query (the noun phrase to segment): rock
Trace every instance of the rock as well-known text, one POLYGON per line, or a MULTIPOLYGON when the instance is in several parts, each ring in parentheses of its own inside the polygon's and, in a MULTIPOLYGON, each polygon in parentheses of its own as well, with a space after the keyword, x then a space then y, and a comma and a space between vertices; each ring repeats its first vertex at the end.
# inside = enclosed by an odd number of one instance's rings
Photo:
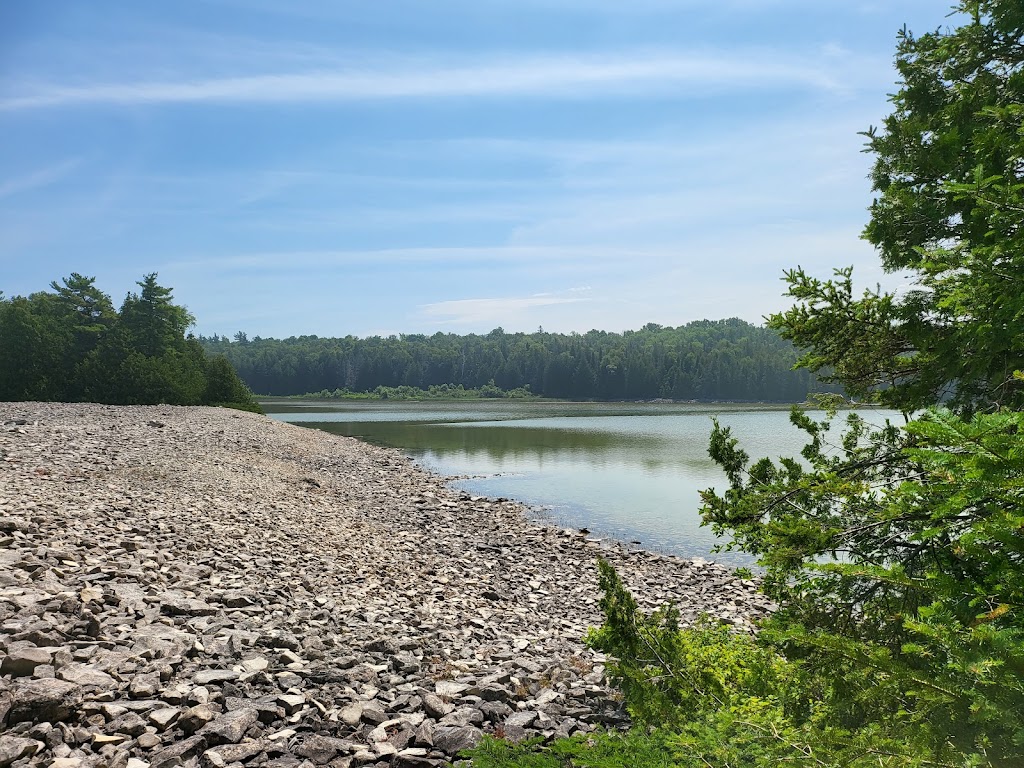
POLYGON ((194 733, 216 718, 216 713, 205 705, 197 705, 186 710, 177 718, 177 726, 181 728, 186 733, 194 733))
POLYGON ((148 714, 149 721, 160 731, 165 730, 177 721, 181 714, 181 710, 174 707, 158 708, 148 714))
POLYGON ((6 768, 19 760, 32 757, 43 748, 44 744, 36 740, 7 735, 0 735, 0 768, 6 768))
POLYGON ((433 732, 433 747, 451 756, 456 756, 462 751, 477 746, 482 739, 484 733, 479 729, 472 726, 462 726, 458 727, 438 727, 433 732))
POLYGON ((482 712, 474 706, 465 706, 457 709, 447 715, 439 721, 439 725, 454 726, 463 726, 473 724, 482 724, 485 718, 482 712))
POLYGON ((258 721, 258 712, 252 708, 246 708, 223 714, 202 728, 198 733, 206 737, 209 742, 213 744, 236 743, 240 741, 248 729, 258 721))
POLYGON ((161 739, 157 735, 149 733, 144 733, 139 736, 136 741, 139 747, 144 750, 149 750, 155 748, 161 743, 161 739))
POLYGON ((435 685, 435 689, 438 696, 449 698, 457 696, 469 690, 470 686, 466 684, 447 680, 438 680, 435 685))
POLYGON ((300 695, 286 695, 288 694, 277 697, 277 701, 281 703, 287 714, 292 714, 305 706, 306 700, 304 696, 300 695))
POLYGON ((318 735, 309 736, 294 750, 294 754, 308 758, 318 765, 326 765, 336 756, 349 753, 352 747, 351 743, 341 739, 318 735))
POLYGON ((193 683, 198 686, 205 686, 211 683, 229 681, 238 679, 240 673, 232 670, 214 669, 209 670, 202 670, 194 674, 192 678, 193 683))
POLYGON ((58 722, 68 718, 82 703, 82 691, 79 686, 66 681, 53 679, 36 679, 16 682, 7 719, 10 724, 24 721, 41 722, 58 722))
POLYGON ((132 737, 138 737, 146 733, 147 727, 147 721, 137 714, 133 712, 127 712, 108 723, 104 729, 109 733, 118 733, 125 734, 132 737))
POLYGON ((342 709, 339 715, 340 719, 348 726, 353 727, 357 725, 361 720, 363 709, 363 702, 355 702, 342 709))
POLYGON ((150 759, 150 768, 171 768, 198 756, 206 750, 207 746, 206 739, 200 735, 193 736, 176 742, 152 755, 150 759))
POLYGON ((0 664, 0 675, 9 675, 13 677, 31 676, 38 665, 50 664, 52 656, 49 651, 35 647, 28 647, 10 651, 0 664))
POLYGON ((455 707, 451 704, 446 702, 437 695, 430 693, 425 693, 422 697, 422 702, 424 710, 428 716, 435 719, 439 719, 450 713, 455 707))
POLYGON ((95 687, 109 689, 117 687, 117 681, 110 675, 102 671, 83 664, 74 663, 63 666, 57 673, 57 678, 85 687, 95 687))
POLYGON ((269 661, 264 657, 261 656, 243 660, 242 665, 247 672, 255 672, 264 671, 269 668, 269 661))
POLYGON ((524 728, 530 727, 538 717, 537 712, 531 711, 521 711, 508 716, 505 721, 505 726, 516 726, 524 728))
POLYGON ((263 752, 266 748, 266 742, 258 740, 232 744, 227 744, 213 747, 207 750, 201 755, 201 765, 216 765, 223 766, 231 763, 242 762, 263 752))

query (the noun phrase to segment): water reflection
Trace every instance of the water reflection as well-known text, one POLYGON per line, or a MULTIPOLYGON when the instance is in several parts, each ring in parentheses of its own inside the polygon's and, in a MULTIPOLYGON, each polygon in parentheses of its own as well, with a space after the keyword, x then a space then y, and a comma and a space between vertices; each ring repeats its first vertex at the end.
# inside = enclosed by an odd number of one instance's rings
POLYGON ((706 454, 712 415, 733 430, 750 456, 796 456, 803 444, 802 434, 788 423, 788 409, 736 405, 559 403, 372 403, 264 404, 272 417, 401 449, 434 472, 462 478, 455 484, 475 494, 515 498, 538 507, 557 524, 588 528, 596 534, 641 543, 644 547, 688 556, 711 557, 734 564, 748 564, 750 560, 740 553, 711 553, 721 541, 699 523, 699 490, 726 485, 724 475, 706 454))

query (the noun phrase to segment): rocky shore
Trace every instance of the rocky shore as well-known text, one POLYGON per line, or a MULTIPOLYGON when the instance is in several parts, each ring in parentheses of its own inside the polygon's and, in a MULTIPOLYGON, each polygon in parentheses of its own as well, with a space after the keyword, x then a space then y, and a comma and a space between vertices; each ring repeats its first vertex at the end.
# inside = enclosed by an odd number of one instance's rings
POLYGON ((512 739, 559 736, 625 721, 614 692, 604 683, 602 660, 580 642, 587 628, 599 623, 595 559, 610 559, 646 609, 673 600, 689 620, 706 611, 742 628, 771 608, 751 582, 736 580, 724 566, 629 550, 576 533, 529 523, 517 503, 468 496, 418 468, 398 452, 244 413, 207 408, 0 403, 0 766, 143 768, 253 766, 288 768, 311 765, 424 767, 448 765, 485 732, 512 739))

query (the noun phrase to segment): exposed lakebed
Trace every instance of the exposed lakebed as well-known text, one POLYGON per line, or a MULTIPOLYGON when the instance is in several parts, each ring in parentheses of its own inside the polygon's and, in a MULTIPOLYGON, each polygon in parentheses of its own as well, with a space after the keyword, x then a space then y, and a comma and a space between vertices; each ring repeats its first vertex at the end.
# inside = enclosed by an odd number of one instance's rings
MULTIPOLYGON (((401 449, 430 471, 455 478, 454 486, 478 495, 512 498, 531 506, 537 517, 636 544, 646 549, 740 565, 751 562, 743 553, 712 551, 721 540, 699 522, 700 489, 725 487, 725 476, 706 454, 713 417, 731 428, 751 457, 797 456, 806 437, 789 423, 788 407, 738 404, 651 403, 578 403, 505 401, 437 402, 269 401, 263 404, 274 418, 401 449)), ((884 420, 889 412, 876 412, 872 420, 884 420)))

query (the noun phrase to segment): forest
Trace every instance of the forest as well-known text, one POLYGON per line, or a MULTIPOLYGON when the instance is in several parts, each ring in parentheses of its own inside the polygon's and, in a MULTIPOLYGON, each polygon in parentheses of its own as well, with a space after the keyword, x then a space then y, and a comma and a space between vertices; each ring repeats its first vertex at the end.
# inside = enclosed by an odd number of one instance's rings
POLYGON ((445 386, 494 392, 527 388, 532 394, 555 398, 608 400, 645 399, 761 401, 801 402, 814 391, 838 391, 806 370, 792 370, 798 356, 796 348, 773 331, 737 319, 697 321, 675 328, 649 324, 639 330, 620 333, 592 330, 584 334, 508 333, 499 327, 484 335, 434 334, 360 338, 326 338, 303 336, 279 340, 236 334, 233 340, 221 335, 198 338, 206 351, 227 357, 251 390, 262 395, 281 396, 317 393, 325 396, 407 386, 423 390, 445 386))
POLYGON ((7 298, 0 292, 0 401, 50 401, 128 404, 227 405, 248 410, 261 410, 225 357, 207 354, 195 338, 185 334, 195 320, 184 307, 174 304, 172 290, 157 283, 156 274, 148 274, 138 284, 140 291, 129 293, 116 311, 109 296, 95 286, 95 279, 76 273, 50 285, 52 290, 7 298))

